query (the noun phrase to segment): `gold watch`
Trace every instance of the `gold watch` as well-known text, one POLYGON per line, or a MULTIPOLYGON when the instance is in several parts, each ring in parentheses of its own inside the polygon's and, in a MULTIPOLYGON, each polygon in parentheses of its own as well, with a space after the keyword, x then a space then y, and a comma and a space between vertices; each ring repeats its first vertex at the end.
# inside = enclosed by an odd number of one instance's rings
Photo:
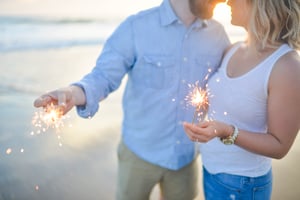
POLYGON ((220 138, 221 142, 225 144, 226 145, 230 145, 234 144, 237 137, 239 133, 239 132, 238 128, 234 125, 233 126, 233 133, 229 136, 225 138, 220 138))

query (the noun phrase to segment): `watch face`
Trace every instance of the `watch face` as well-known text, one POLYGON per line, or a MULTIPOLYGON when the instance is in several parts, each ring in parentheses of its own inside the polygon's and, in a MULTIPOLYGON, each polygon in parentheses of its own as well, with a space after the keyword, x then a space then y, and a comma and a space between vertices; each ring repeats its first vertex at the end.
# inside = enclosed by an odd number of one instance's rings
POLYGON ((229 138, 226 138, 225 140, 224 138, 222 142, 227 145, 230 145, 234 143, 233 139, 229 138))

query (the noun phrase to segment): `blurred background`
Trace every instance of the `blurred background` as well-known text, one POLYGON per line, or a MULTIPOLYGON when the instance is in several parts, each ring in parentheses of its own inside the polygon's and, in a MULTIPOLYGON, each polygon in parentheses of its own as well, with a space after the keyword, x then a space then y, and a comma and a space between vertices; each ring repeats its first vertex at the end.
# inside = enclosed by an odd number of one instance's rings
MULTIPOLYGON (((110 34, 123 19, 129 15, 160 4, 162 0, 66 0, 62 1, 44 0, 0 0, 0 200, 51 200, 56 199, 71 200, 113 200, 115 197, 117 165, 116 150, 120 137, 120 128, 122 117, 121 101, 124 84, 115 92, 101 103, 99 111, 93 119, 85 119, 79 118, 74 110, 69 113, 67 119, 63 120, 63 126, 58 130, 50 128, 40 133, 32 123, 32 119, 40 110, 33 107, 33 101, 41 94, 50 90, 65 86, 79 79, 92 69, 105 41, 110 34)), ((299 199, 300 193, 298 188, 300 157, 299 139, 298 138, 288 156, 279 161, 274 161, 274 200, 288 199, 293 200, 299 199)), ((230 9, 224 4, 220 4, 215 11, 214 18, 221 22, 230 36, 232 42, 243 39, 245 35, 244 30, 230 25, 230 9)), ((158 190, 156 186, 150 199, 158 199, 158 190)), ((199 184, 200 193, 198 199, 203 199, 201 185, 199 184)))

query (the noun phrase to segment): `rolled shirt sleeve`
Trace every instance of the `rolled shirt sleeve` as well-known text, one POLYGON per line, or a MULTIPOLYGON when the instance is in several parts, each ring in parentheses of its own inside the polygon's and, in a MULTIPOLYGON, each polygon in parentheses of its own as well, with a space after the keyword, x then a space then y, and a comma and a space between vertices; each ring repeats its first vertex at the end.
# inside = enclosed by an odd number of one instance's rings
POLYGON ((133 37, 131 21, 132 15, 120 25, 109 38, 105 44, 101 53, 97 60, 96 65, 90 73, 86 75, 79 81, 72 84, 80 87, 84 90, 86 97, 86 105, 82 106, 77 106, 77 112, 80 116, 85 118, 92 117, 98 111, 99 107, 99 102, 104 99, 112 92, 116 90, 120 85, 123 78, 128 71, 133 65, 135 58, 135 51, 133 43, 133 37))

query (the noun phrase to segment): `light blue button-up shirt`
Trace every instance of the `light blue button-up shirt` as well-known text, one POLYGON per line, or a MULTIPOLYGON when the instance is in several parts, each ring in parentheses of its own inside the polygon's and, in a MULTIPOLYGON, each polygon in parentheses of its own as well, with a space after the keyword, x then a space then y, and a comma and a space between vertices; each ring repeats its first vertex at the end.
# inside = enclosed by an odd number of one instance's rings
POLYGON ((77 107, 78 114, 83 117, 91 117, 96 113, 99 107, 99 102, 119 87, 123 77, 127 75, 127 83, 123 98, 123 107, 124 117, 122 125, 122 139, 126 146, 139 157, 144 160, 159 166, 174 170, 180 169, 190 163, 196 156, 198 152, 195 143, 191 142, 184 132, 182 125, 182 121, 192 121, 194 110, 193 106, 187 106, 185 99, 189 92, 188 84, 192 84, 198 81, 204 85, 209 69, 214 72, 219 65, 224 51, 229 44, 229 40, 222 26, 214 20, 205 21, 197 19, 190 27, 186 27, 175 14, 170 5, 169 0, 164 0, 162 4, 158 7, 143 11, 126 19, 115 31, 107 41, 94 69, 81 80, 74 84, 83 88, 85 92, 87 101, 86 105, 77 107))

